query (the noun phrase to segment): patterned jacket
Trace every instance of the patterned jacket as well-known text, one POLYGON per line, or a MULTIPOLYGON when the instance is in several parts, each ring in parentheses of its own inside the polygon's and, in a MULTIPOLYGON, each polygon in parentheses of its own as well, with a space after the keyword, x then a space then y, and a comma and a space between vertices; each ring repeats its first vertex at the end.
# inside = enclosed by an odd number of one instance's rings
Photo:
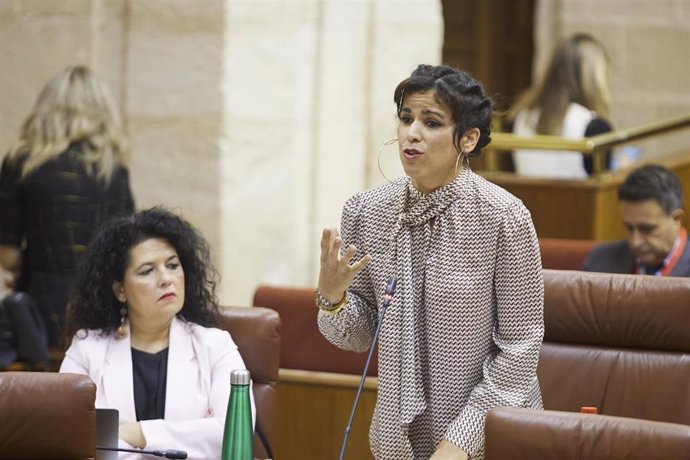
POLYGON ((345 309, 334 315, 319 314, 318 322, 321 332, 330 342, 344 349, 363 351, 369 348, 378 319, 378 312, 387 278, 398 276, 398 292, 384 318, 379 345, 379 382, 377 403, 370 430, 371 449, 377 459, 395 459, 430 458, 440 440, 446 439, 464 449, 472 459, 482 459, 484 448, 484 419, 487 411, 496 406, 542 408, 536 369, 543 332, 543 283, 537 238, 529 213, 517 198, 465 168, 452 183, 428 195, 420 194, 406 178, 357 194, 348 200, 343 210, 342 227, 343 249, 353 243, 358 249, 358 257, 369 253, 373 259, 356 277, 348 293, 349 301, 345 309))

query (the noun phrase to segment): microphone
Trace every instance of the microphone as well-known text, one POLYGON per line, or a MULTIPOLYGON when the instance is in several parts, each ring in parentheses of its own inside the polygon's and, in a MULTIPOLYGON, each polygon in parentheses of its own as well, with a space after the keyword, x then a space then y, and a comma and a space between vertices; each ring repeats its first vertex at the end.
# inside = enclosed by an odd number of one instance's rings
POLYGON ((383 298, 382 306, 379 315, 379 319, 372 341, 365 364, 364 369, 351 411, 348 423, 345 429, 343 440, 339 457, 339 460, 343 460, 347 442, 356 410, 363 388, 374 349, 379 336, 384 317, 386 310, 393 298, 396 289, 397 281, 396 277, 389 277, 383 298))
POLYGON ((180 450, 154 450, 146 451, 148 450, 135 449, 97 446, 96 449, 99 450, 112 451, 125 452, 129 452, 150 455, 160 457, 164 457, 170 459, 187 459, 188 457, 187 452, 180 450))

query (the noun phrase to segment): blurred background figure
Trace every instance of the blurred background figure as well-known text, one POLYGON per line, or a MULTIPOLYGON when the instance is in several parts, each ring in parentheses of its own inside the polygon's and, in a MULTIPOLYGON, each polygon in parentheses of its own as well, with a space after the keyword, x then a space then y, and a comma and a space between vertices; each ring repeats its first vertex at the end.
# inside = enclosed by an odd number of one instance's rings
POLYGON ((587 271, 621 273, 633 273, 660 276, 690 276, 690 248, 687 230, 683 225, 684 214, 682 185, 678 177, 670 170, 664 166, 651 164, 637 168, 630 173, 617 191, 621 210, 621 220, 627 232, 627 239, 613 242, 601 243, 594 247, 584 263, 583 270, 587 271))
POLYGON ((4 278, 8 288, 28 292, 38 304, 46 326, 50 346, 58 345, 63 331, 65 305, 86 247, 98 225, 114 216, 131 213, 134 207, 126 164, 127 148, 119 117, 105 85, 85 66, 71 66, 52 78, 42 89, 32 112, 23 123, 18 139, 4 159, 0 173, 0 265, 10 273, 4 278))
MULTIPOLYGON (((611 131, 612 126, 606 119, 609 113, 610 100, 609 85, 609 60, 603 45, 591 35, 578 33, 562 41, 555 51, 545 73, 536 85, 525 93, 508 112, 508 122, 512 124, 512 134, 527 136, 538 134, 562 136, 566 138, 579 139, 611 131)), ((569 179, 582 179, 592 173, 592 157, 573 152, 558 152, 543 150, 519 150, 512 152, 516 172, 522 175, 569 179)))

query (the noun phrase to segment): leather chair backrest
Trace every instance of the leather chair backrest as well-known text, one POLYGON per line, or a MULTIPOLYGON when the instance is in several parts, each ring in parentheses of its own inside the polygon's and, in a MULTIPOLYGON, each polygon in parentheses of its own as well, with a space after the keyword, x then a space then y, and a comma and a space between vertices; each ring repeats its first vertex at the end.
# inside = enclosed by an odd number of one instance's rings
MULTIPOLYGON (((279 313, 282 321, 282 344, 280 359, 280 368, 358 375, 362 374, 367 354, 343 350, 333 345, 322 336, 317 327, 317 318, 318 310, 316 306, 314 289, 293 287, 259 286, 255 292, 253 305, 272 308, 279 313)), ((376 376, 378 369, 377 353, 374 353, 368 372, 369 376, 376 376)))
POLYGON ((652 420, 690 424, 690 369, 690 278, 666 278, 638 275, 591 273, 575 271, 544 270, 545 296, 545 336, 538 367, 538 373, 545 409, 579 412, 581 406, 596 406, 601 414, 635 417, 652 420))
POLYGON ((277 428, 278 406, 277 389, 281 338, 281 322, 278 313, 268 308, 240 307, 221 307, 222 321, 220 328, 228 331, 237 345, 253 381, 253 391, 257 416, 254 440, 254 457, 259 458, 269 458, 259 435, 259 431, 265 435, 270 446, 274 446, 277 438, 277 428))
POLYGON ((76 460, 95 458, 96 444, 96 415, 95 408, 96 386, 90 378, 84 375, 37 372, 0 372, 0 459, 20 458, 76 460))
POLYGON ((690 427, 685 425, 609 416, 500 407, 491 410, 486 418, 485 431, 486 435, 485 460, 537 460, 609 460, 613 459, 644 460, 654 459, 675 460, 686 460, 690 452, 690 427))
POLYGON ((596 243, 596 241, 592 240, 564 239, 546 238, 539 238, 539 242, 542 265, 543 269, 576 270, 580 270, 587 256, 596 243))

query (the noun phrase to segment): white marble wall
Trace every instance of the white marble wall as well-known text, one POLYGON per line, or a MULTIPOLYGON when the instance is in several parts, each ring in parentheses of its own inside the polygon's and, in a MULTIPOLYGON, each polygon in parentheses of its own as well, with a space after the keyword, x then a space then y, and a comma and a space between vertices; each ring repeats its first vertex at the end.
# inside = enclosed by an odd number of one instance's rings
POLYGON ((199 3, 188 0, 147 0, 126 2, 125 21, 126 34, 124 75, 126 86, 124 102, 132 148, 131 176, 138 209, 161 204, 176 210, 200 228, 214 249, 222 245, 223 233, 220 224, 219 192, 220 172, 219 143, 223 113, 221 86, 224 47, 223 0, 205 0, 199 3))
MULTIPOLYGON (((348 196, 381 181, 374 157, 381 141, 395 137, 392 89, 420 62, 439 63, 441 56, 443 28, 439 0, 325 0, 263 1, 229 0, 226 5, 225 52, 223 87, 224 113, 221 147, 221 178, 220 193, 223 236, 222 251, 223 291, 231 301, 248 302, 258 282, 314 286, 318 268, 318 244, 323 226, 339 226, 341 207, 348 196), (415 18, 414 27, 410 27, 409 18, 415 18)), ((394 149, 390 149, 388 175, 400 174, 394 149)))

